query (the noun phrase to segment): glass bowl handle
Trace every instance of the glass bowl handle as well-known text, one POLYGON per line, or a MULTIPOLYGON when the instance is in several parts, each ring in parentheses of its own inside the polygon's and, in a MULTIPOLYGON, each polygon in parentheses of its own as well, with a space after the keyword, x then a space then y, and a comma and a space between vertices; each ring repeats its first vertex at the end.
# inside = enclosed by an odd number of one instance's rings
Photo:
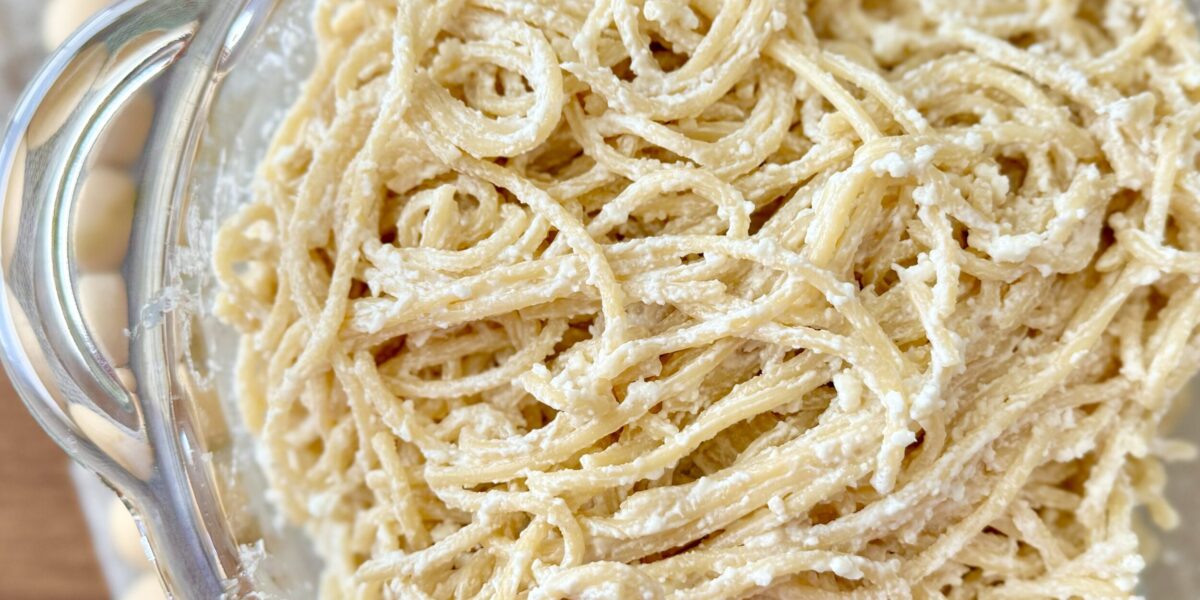
POLYGON ((222 570, 202 557, 211 556, 210 541, 200 532, 179 532, 186 528, 172 525, 179 493, 168 490, 161 472, 167 459, 148 434, 147 416, 164 412, 144 404, 126 377, 124 383, 90 331, 81 310, 71 228, 89 155, 122 106, 186 53, 206 18, 214 12, 215 0, 126 0, 100 12, 77 32, 51 57, 20 99, 0 147, 0 198, 3 202, 0 252, 4 267, 0 275, 0 354, 17 391, 39 424, 76 460, 121 492, 139 515, 169 590, 181 598, 217 598, 226 592, 222 570))

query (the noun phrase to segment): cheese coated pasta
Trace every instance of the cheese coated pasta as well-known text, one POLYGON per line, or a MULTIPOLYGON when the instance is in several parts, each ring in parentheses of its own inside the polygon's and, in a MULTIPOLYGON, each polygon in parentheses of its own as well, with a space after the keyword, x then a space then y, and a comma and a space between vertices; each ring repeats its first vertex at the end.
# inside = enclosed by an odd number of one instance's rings
POLYGON ((1182 0, 318 0, 313 21, 319 59, 260 167, 253 200, 222 225, 216 245, 217 314, 241 333, 236 376, 238 401, 281 513, 306 531, 323 562, 321 598, 674 599, 709 598, 1114 598, 1131 596, 1143 566, 1133 510, 1142 505, 1162 528, 1177 520, 1163 498, 1164 462, 1190 457, 1190 447, 1162 436, 1173 397, 1200 364, 1200 41, 1182 0))

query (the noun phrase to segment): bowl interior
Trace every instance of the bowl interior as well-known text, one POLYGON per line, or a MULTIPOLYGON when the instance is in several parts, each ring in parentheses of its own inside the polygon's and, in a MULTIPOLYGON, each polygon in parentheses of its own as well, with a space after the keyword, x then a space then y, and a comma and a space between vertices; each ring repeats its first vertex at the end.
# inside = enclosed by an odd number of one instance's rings
POLYGON ((216 287, 209 269, 214 235, 221 222, 253 197, 255 172, 276 129, 306 77, 315 59, 311 23, 314 0, 280 0, 255 41, 221 83, 215 94, 191 172, 189 199, 180 218, 179 247, 171 268, 197 299, 197 313, 181 318, 185 361, 192 368, 185 378, 195 384, 187 391, 204 427, 204 436, 231 531, 242 548, 241 565, 257 592, 284 598, 314 597, 320 562, 301 533, 287 526, 273 509, 266 479, 257 463, 253 440, 240 418, 233 381, 238 336, 208 312, 216 287))

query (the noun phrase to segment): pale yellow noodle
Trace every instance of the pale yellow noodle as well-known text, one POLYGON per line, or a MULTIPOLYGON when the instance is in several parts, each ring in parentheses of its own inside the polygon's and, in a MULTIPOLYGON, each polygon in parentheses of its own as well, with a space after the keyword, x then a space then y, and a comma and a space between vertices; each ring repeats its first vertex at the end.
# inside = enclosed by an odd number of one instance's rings
POLYGON ((319 0, 314 18, 319 60, 262 163, 254 200, 224 224, 217 242, 218 314, 242 333, 236 378, 243 418, 259 439, 260 458, 284 516, 305 529, 324 562, 322 598, 1104 598, 1130 596, 1142 567, 1131 513, 1140 504, 1165 528, 1178 520, 1162 498, 1165 462, 1191 453, 1158 437, 1172 398, 1200 363, 1200 108, 1200 42, 1182 0, 880 0, 319 0))

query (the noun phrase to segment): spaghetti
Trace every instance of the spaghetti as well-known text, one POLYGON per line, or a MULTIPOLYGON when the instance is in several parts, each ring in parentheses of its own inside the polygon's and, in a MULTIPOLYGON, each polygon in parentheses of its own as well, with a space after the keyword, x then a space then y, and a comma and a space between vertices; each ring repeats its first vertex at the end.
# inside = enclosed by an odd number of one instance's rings
POLYGON ((1143 504, 1167 528, 1176 518, 1163 499, 1164 461, 1189 457, 1188 446, 1159 437, 1171 398, 1200 363, 1200 42, 1180 0, 852 0, 848 2, 763 0, 321 0, 314 19, 320 60, 262 163, 254 200, 224 224, 217 243, 218 313, 242 333, 236 377, 242 416, 259 440, 262 462, 282 513, 305 528, 325 563, 320 592, 324 598, 687 598, 1122 597, 1130 595, 1142 566, 1132 509, 1143 504))

